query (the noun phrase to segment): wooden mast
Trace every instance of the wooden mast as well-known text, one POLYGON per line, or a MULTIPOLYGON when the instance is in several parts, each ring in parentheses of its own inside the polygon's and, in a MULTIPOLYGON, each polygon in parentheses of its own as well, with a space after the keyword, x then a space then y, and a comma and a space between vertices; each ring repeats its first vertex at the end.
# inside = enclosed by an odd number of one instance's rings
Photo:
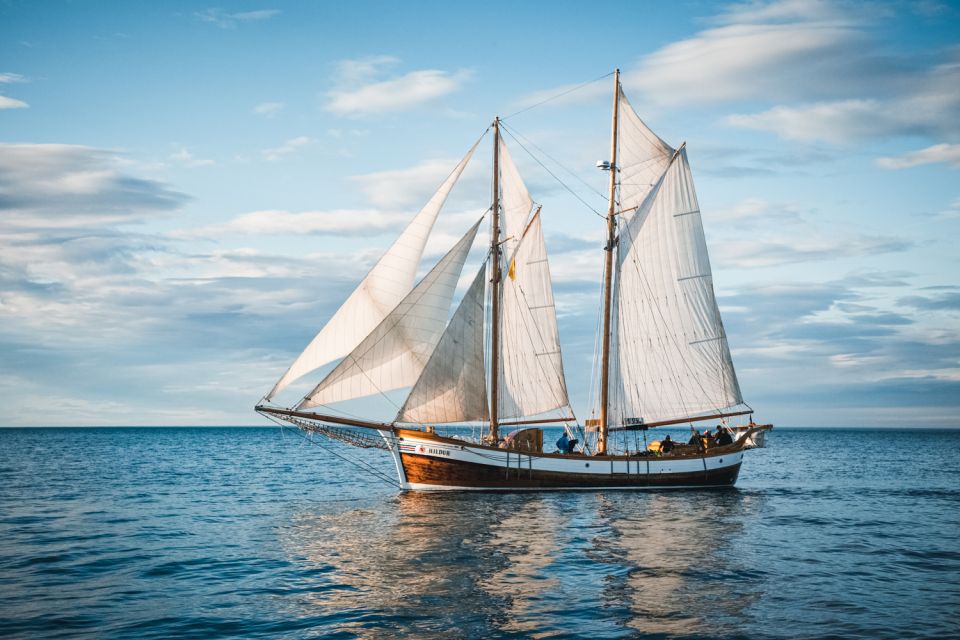
POLYGON ((597 453, 604 456, 607 452, 607 444, 609 428, 608 418, 610 354, 611 314, 611 302, 613 267, 613 252, 615 240, 615 214, 617 175, 618 170, 617 165, 618 113, 620 85, 618 68, 614 72, 615 88, 613 106, 608 207, 607 218, 607 242, 605 247, 604 298, 600 406, 600 421, 597 448, 597 453))
POLYGON ((498 427, 498 390, 500 335, 499 309, 500 303, 500 219, 499 214, 500 204, 499 189, 499 151, 500 141, 499 116, 493 123, 494 129, 493 144, 494 148, 493 167, 492 223, 490 261, 492 273, 490 282, 492 287, 491 325, 491 341, 490 422, 489 439, 494 444, 499 440, 498 427))

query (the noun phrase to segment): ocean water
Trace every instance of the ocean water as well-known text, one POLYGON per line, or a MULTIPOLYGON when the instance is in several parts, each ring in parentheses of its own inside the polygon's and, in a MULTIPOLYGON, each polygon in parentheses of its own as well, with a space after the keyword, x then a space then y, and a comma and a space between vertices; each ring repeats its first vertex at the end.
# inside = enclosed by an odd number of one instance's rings
MULTIPOLYGON (((765 449, 749 451, 736 489, 646 492, 605 492, 404 494, 333 456, 330 450, 279 428, 0 429, 0 636, 30 638, 445 637, 864 638, 960 638, 960 431, 774 430, 765 449)), ((385 451, 332 448, 389 469, 385 451)))

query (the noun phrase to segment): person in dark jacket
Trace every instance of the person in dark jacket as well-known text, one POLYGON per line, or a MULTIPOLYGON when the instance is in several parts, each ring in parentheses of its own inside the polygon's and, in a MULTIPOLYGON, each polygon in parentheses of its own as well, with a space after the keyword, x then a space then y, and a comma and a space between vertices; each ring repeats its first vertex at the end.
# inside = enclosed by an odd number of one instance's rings
POLYGON ((715 438, 718 446, 733 444, 733 439, 728 429, 723 428, 722 425, 717 425, 715 438))
POLYGON ((666 454, 670 453, 673 449, 675 443, 672 440, 670 435, 666 435, 664 439, 660 442, 660 450, 661 454, 666 454))

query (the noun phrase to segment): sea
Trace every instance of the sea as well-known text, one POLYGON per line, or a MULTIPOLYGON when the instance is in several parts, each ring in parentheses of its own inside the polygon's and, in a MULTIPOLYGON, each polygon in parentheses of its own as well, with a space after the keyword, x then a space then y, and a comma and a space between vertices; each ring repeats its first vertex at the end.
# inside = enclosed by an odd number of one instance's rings
POLYGON ((304 439, 299 432, 272 428, 84 428, 0 429, 0 637, 25 638, 956 638, 960 637, 960 430, 774 429, 764 449, 748 451, 736 488, 713 490, 404 493, 368 470, 393 470, 387 453, 304 439))

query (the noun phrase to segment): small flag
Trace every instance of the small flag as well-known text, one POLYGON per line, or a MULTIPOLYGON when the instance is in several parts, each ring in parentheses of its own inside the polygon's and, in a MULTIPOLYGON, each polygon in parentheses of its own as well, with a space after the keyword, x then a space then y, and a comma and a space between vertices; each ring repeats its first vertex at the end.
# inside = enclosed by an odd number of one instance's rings
POLYGON ((509 268, 508 275, 512 282, 513 281, 514 281, 516 276, 515 273, 515 258, 511 260, 510 266, 509 268))

